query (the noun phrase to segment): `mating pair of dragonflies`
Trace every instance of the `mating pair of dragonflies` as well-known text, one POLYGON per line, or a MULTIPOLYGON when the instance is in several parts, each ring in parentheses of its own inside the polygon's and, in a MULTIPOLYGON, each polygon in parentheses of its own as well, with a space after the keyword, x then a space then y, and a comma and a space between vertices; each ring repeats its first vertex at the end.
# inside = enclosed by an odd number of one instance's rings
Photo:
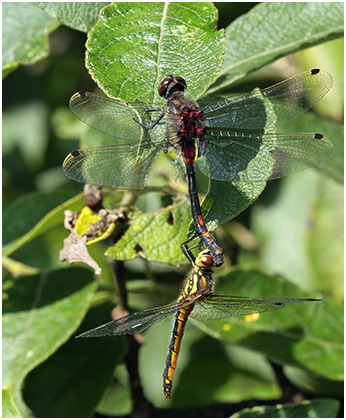
POLYGON ((194 166, 196 160, 202 172, 214 180, 238 182, 255 182, 278 178, 287 174, 320 164, 331 156, 333 151, 332 143, 321 134, 276 133, 277 124, 290 121, 309 109, 326 94, 332 85, 330 74, 317 68, 265 89, 216 101, 200 109, 196 103, 185 98, 186 84, 184 78, 171 76, 164 78, 159 87, 159 94, 168 101, 163 107, 149 108, 142 103, 128 103, 81 91, 71 98, 70 107, 73 113, 87 124, 126 143, 73 151, 64 161, 63 168, 65 175, 80 182, 125 189, 144 188, 147 173, 159 151, 177 150, 181 155, 185 165, 196 235, 207 248, 195 258, 188 245, 192 237, 182 245, 183 251, 194 267, 187 279, 182 293, 176 303, 131 314, 82 334, 83 337, 129 334, 140 332, 171 314, 176 313, 165 369, 163 386, 165 398, 170 396, 174 372, 184 328, 189 315, 200 320, 210 320, 274 310, 280 308, 287 302, 301 302, 315 299, 249 298, 214 295, 212 291, 212 266, 220 266, 223 262, 222 251, 205 227, 198 198, 194 166))

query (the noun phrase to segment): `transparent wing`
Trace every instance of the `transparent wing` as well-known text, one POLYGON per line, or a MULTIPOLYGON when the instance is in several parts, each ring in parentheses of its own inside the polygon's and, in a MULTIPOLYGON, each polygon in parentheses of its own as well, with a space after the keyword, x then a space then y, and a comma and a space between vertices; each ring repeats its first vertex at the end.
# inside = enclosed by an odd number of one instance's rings
POLYGON ((322 299, 298 298, 251 298, 231 296, 213 295, 197 302, 190 316, 195 319, 201 321, 224 319, 232 317, 264 312, 276 310, 285 306, 286 303, 296 303, 316 301, 320 301, 322 299))
POLYGON ((192 303, 184 304, 174 303, 150 309, 127 315, 123 317, 80 334, 77 338, 84 337, 91 337, 112 336, 139 333, 176 312, 180 308, 187 306, 192 303))
POLYGON ((145 110, 146 106, 140 102, 133 104, 128 103, 87 92, 77 92, 70 100, 70 109, 80 120, 92 127, 109 135, 118 140, 125 141, 126 144, 120 144, 77 150, 69 154, 63 164, 63 171, 66 176, 76 181, 115 188, 134 189, 139 189, 145 186, 147 174, 158 151, 162 148, 168 148, 169 144, 177 141, 176 136, 166 140, 167 135, 164 119, 151 129, 143 127, 139 122, 147 127, 163 112, 163 108, 156 109, 156 114, 145 110))
POLYGON ((143 137, 145 129, 141 125, 136 122, 137 121, 147 124, 150 119, 150 114, 144 111, 144 105, 139 103, 135 105, 129 104, 122 101, 87 92, 78 92, 71 97, 69 105, 72 112, 82 121, 88 125, 101 131, 115 138, 125 140, 126 143, 138 143, 143 137))
POLYGON ((319 69, 315 69, 300 74, 284 81, 262 90, 257 89, 250 93, 245 95, 240 95, 230 99, 221 99, 204 107, 203 111, 205 118, 205 127, 224 128, 259 130, 275 126, 279 123, 285 123, 297 117, 309 109, 316 103, 329 91, 332 86, 333 82, 332 76, 327 72, 319 69))
POLYGON ((122 145, 106 146, 77 150, 69 154, 63 162, 63 172, 67 177, 79 182, 87 183, 115 188, 134 189, 139 189, 145 186, 147 174, 160 148, 154 146, 151 141, 145 141, 136 146, 122 145))
POLYGON ((198 161, 199 167, 203 173, 213 179, 221 181, 237 181, 254 182, 278 178, 307 168, 316 166, 330 158, 333 153, 333 145, 327 138, 319 134, 292 133, 286 134, 251 134, 237 133, 226 130, 212 129, 204 136, 208 141, 207 152, 198 161))
POLYGON ((71 97, 69 105, 72 112, 82 121, 88 125, 127 144, 136 144, 148 138, 155 143, 167 144, 167 137, 171 144, 176 143, 179 139, 175 133, 166 130, 166 115, 162 116, 166 111, 166 107, 149 108, 143 101, 138 101, 130 103, 118 99, 114 99, 88 92, 77 92, 71 97), (147 128, 155 121, 154 128, 147 128))

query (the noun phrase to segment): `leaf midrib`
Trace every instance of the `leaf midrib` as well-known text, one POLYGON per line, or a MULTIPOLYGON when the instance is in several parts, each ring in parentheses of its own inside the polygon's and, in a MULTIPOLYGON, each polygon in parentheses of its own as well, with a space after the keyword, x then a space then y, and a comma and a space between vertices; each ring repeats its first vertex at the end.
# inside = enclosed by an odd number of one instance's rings
MULTIPOLYGON (((160 24, 160 34, 158 42, 158 51, 156 67, 157 69, 157 74, 154 86, 158 86, 161 78, 160 69, 159 64, 160 64, 162 48, 164 32, 164 24, 166 20, 169 2, 166 2, 165 1, 160 24)), ((158 98, 158 92, 155 88, 154 93, 153 103, 156 103, 158 98)))

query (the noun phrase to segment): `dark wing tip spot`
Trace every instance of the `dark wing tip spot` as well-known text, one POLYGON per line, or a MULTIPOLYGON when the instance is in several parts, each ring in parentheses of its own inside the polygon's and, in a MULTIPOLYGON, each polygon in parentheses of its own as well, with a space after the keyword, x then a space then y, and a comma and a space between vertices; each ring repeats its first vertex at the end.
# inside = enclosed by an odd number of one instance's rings
POLYGON ((315 133, 313 138, 319 140, 323 139, 325 137, 323 135, 319 133, 315 133))
POLYGON ((69 154, 73 157, 76 157, 80 155, 80 152, 77 150, 74 151, 69 154))
POLYGON ((79 96, 84 97, 86 96, 86 92, 84 91, 78 91, 79 96))
POLYGON ((276 306, 282 307, 285 305, 283 303, 277 302, 273 304, 277 305, 276 306))
POLYGON ((320 71, 320 69, 312 69, 311 71, 311 75, 314 75, 319 73, 320 71))

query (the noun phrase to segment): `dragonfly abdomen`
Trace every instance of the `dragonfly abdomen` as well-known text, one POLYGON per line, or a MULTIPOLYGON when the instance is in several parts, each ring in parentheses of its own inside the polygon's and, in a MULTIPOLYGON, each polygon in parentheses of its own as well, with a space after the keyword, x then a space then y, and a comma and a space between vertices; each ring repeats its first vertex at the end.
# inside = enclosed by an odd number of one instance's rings
POLYGON ((185 141, 181 143, 181 149, 183 158, 185 165, 188 183, 189 197, 190 195, 191 213, 195 227, 195 231, 203 243, 213 254, 215 266, 219 266, 223 264, 223 252, 207 229, 203 218, 198 195, 198 192, 194 167, 195 151, 195 143, 185 141))
POLYGON ((170 343, 168 348, 168 352, 166 360, 165 367, 163 375, 163 384, 162 386, 165 398, 170 398, 171 395, 172 385, 178 357, 186 323, 189 316, 194 307, 194 302, 192 304, 184 308, 178 310, 176 313, 173 325, 170 343))

